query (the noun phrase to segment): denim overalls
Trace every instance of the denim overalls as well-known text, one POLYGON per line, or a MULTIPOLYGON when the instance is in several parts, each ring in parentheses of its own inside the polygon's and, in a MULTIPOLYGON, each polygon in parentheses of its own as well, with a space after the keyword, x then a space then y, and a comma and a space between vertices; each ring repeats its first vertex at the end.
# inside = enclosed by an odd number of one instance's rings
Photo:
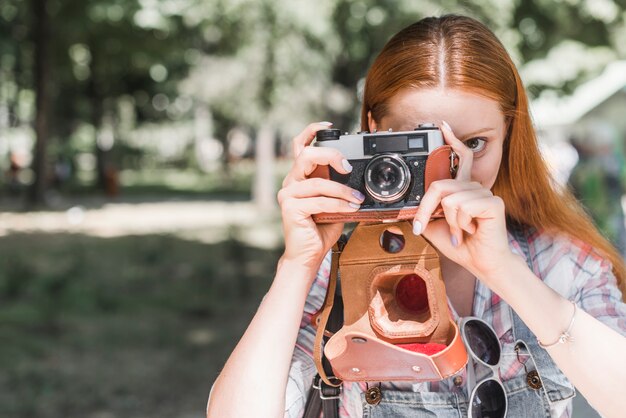
MULTIPOLYGON (((550 410, 551 403, 570 399, 575 396, 575 389, 554 363, 547 352, 538 345, 536 338, 513 310, 509 307, 513 324, 513 337, 521 354, 531 355, 526 364, 529 371, 535 368, 541 379, 541 385, 534 385, 537 389, 532 388, 524 374, 503 382, 508 400, 507 418, 542 418, 551 417, 550 410)), ((367 403, 362 394, 363 417, 376 418, 399 417, 413 417, 464 418, 468 417, 468 398, 461 390, 457 393, 419 392, 383 390, 381 402, 375 406, 367 403)), ((528 241, 521 231, 513 229, 512 233, 520 245, 531 268, 528 241)))

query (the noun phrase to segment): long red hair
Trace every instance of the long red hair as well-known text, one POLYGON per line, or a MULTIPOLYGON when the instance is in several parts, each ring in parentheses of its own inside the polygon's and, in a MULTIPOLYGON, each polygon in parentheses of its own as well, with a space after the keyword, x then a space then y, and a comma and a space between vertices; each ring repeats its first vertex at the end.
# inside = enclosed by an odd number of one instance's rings
POLYGON ((519 74, 507 51, 494 34, 483 24, 469 17, 453 15, 427 18, 413 24, 399 32, 387 43, 374 62, 366 78, 361 116, 361 129, 368 130, 368 112, 378 122, 387 114, 390 99, 401 90, 408 88, 431 88, 440 87, 460 89, 484 96, 498 102, 508 124, 508 133, 504 143, 502 161, 493 192, 505 201, 507 220, 555 233, 561 232, 590 245, 611 262, 624 298, 626 298, 626 269, 621 255, 598 231, 582 207, 569 191, 556 188, 539 150, 537 139, 528 108, 528 99, 519 74))

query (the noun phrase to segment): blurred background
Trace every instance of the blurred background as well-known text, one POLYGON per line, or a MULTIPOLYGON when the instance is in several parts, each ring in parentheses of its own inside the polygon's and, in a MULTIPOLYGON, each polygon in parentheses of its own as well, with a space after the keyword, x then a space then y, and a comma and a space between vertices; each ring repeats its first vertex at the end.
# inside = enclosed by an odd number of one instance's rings
MULTIPOLYGON (((626 83, 626 0, 440 0, 320 0, 0 0, 0 417, 202 417, 210 386, 270 284, 283 241, 274 195, 291 162, 289 140, 311 121, 328 120, 344 131, 354 131, 358 125, 359 94, 364 74, 377 52, 394 32, 424 16, 453 12, 471 15, 486 23, 501 39, 518 65, 533 102, 533 113, 547 160, 562 187, 572 187, 606 235, 624 252, 624 220, 621 202, 625 183, 626 83)), ((578 409, 577 417, 593 416, 589 409, 578 409)))

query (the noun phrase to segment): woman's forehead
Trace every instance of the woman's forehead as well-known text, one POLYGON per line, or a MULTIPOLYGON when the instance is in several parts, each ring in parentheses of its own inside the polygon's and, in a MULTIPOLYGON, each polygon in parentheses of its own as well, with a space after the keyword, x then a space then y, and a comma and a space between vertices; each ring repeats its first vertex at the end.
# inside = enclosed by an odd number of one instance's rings
POLYGON ((496 101, 477 94, 455 89, 406 89, 392 97, 389 103, 387 114, 380 121, 384 127, 392 127, 396 130, 414 129, 419 123, 430 122, 439 124, 443 120, 447 121, 455 130, 470 131, 481 129, 488 127, 496 129, 500 127, 504 128, 504 116, 500 109, 499 105, 496 101))

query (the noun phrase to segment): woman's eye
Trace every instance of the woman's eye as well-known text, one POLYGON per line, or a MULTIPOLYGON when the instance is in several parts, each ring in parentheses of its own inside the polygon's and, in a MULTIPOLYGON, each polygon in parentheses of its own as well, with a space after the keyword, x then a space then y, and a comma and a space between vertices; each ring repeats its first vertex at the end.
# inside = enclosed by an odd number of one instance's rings
POLYGON ((483 138, 472 138, 464 142, 465 145, 475 153, 477 153, 481 151, 485 148, 487 140, 483 138))

